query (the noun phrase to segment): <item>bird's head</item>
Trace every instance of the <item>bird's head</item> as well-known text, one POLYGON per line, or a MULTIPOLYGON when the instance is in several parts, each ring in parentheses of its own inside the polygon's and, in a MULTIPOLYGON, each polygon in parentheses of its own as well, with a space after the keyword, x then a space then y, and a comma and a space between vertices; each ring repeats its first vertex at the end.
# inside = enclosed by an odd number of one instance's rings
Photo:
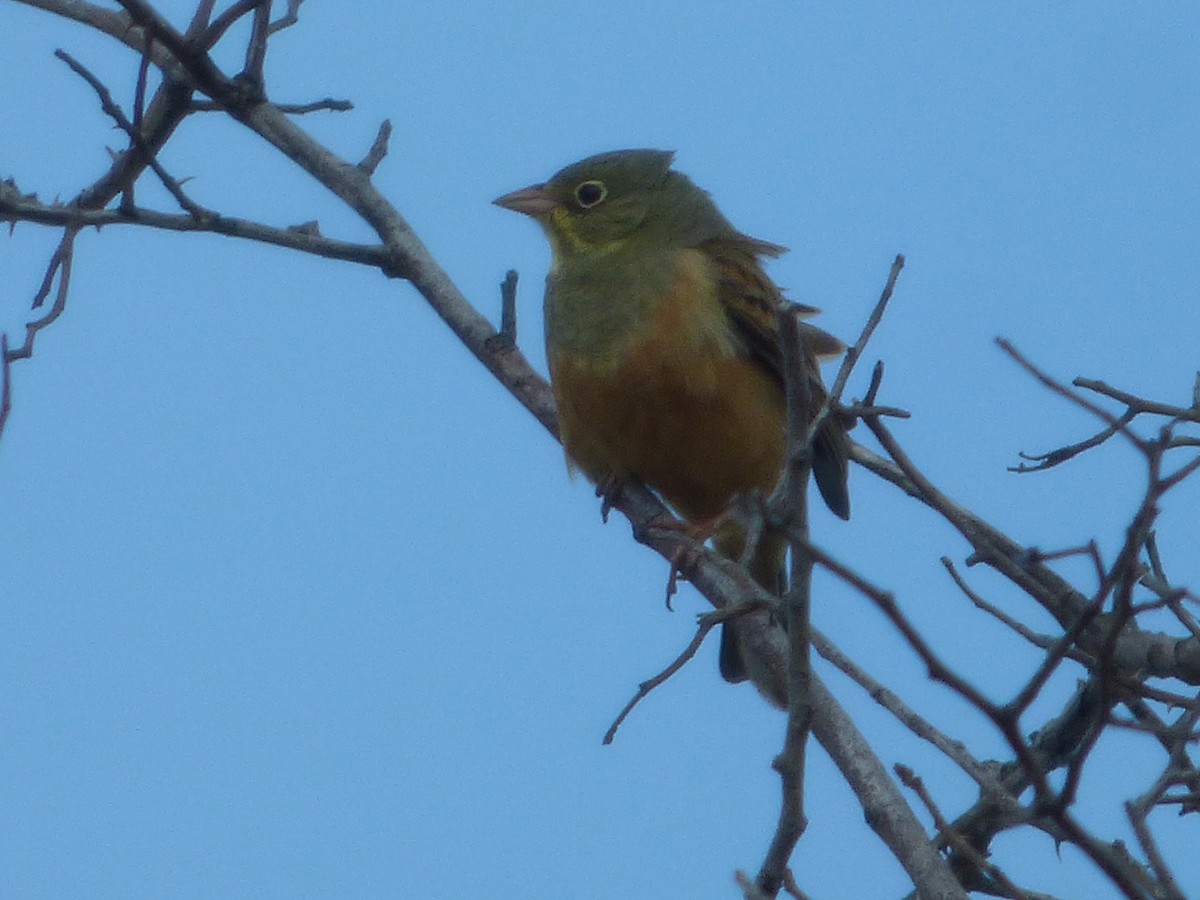
POLYGON ((596 155, 561 169, 547 181, 506 194, 494 201, 499 206, 529 215, 542 225, 551 243, 556 260, 567 257, 603 255, 635 238, 673 243, 672 238, 693 227, 698 219, 724 222, 706 194, 686 178, 670 169, 674 152, 649 149, 615 151, 596 155))

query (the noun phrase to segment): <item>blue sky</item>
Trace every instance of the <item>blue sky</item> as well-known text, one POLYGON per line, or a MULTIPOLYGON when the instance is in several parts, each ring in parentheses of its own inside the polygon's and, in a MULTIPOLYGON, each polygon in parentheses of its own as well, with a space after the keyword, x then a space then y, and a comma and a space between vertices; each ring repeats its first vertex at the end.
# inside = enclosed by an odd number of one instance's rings
MULTIPOLYGON (((116 228, 80 236, 68 311, 13 370, 14 409, 0 444, 0 880, 11 897, 734 897, 733 869, 758 867, 774 825, 783 721, 752 692, 720 682, 713 647, 636 710, 611 748, 599 739, 635 687, 683 648, 705 603, 686 587, 672 614, 662 608, 665 564, 632 541, 622 520, 603 526, 589 486, 568 480, 559 448, 459 345, 409 286, 364 269, 225 239, 116 228)), ((1150 397, 1185 404, 1200 360, 1200 166, 1200 9, 1188 4, 712 4, 342 4, 313 0, 271 45, 267 88, 279 102, 346 96, 357 109, 301 120, 336 152, 357 161, 386 117, 396 130, 376 179, 475 305, 494 316, 505 269, 521 271, 521 346, 542 369, 540 287, 549 254, 536 227, 489 202, 591 152, 630 146, 666 147, 743 231, 793 248, 770 271, 795 299, 823 307, 822 325, 847 339, 856 335, 898 251, 909 257, 894 303, 867 357, 887 362, 882 400, 914 412, 894 429, 919 465, 954 497, 1025 543, 1052 550, 1094 537, 1111 553, 1143 487, 1143 468, 1131 450, 1115 444, 1044 475, 1010 475, 1018 450, 1046 450, 1088 435, 1094 423, 1036 386, 992 344, 1003 335, 1057 377, 1094 376, 1150 397)), ((45 198, 68 198, 102 172, 118 140, 88 87, 51 55, 63 46, 130 102, 137 60, 109 39, 8 0, 0 15, 0 175, 45 198)), ((956 595, 937 560, 968 552, 950 529, 862 471, 852 472, 853 520, 815 512, 816 540, 895 595, 940 651, 999 699, 1025 679, 1038 657, 956 595)), ((213 113, 187 122, 161 159, 200 203, 281 226, 318 218, 325 235, 365 240, 366 228, 272 150, 213 113)), ((906 885, 825 756, 812 753, 809 828, 793 860, 801 885, 816 897, 899 897, 906 885)), ((839 645, 983 757, 1003 752, 998 736, 924 676, 916 659, 868 604, 828 578, 818 580, 815 620, 839 645)), ((1146 788, 1163 760, 1139 740, 1118 736, 1100 746, 1080 810, 1105 838, 1130 839, 1113 802, 1146 788)), ((821 670, 888 763, 914 764, 951 812, 971 802, 971 786, 832 671, 821 670)), ((1043 838, 1012 836, 999 840, 996 859, 1020 884, 1069 897, 1098 895, 1092 868, 1043 838)), ((57 235, 26 225, 0 241, 0 326, 18 336, 57 235)), ((1200 483, 1167 497, 1158 538, 1170 573, 1195 588, 1200 483)), ((1200 887, 1187 821, 1155 820, 1184 886, 1200 887)), ((1038 628, 1050 626, 1013 588, 973 570, 973 585, 1038 628)), ((1066 671, 1027 725, 1035 728, 1071 691, 1077 672, 1066 671)), ((169 198, 146 180, 138 201, 170 210, 169 198)), ((159 4, 180 23, 193 3, 159 4)))

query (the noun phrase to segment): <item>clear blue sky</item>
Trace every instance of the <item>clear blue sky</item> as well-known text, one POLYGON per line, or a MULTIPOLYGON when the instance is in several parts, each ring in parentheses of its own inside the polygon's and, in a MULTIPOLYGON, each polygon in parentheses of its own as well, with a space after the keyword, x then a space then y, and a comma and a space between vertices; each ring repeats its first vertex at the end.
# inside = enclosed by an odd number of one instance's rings
MULTIPOLYGON (((14 409, 0 448, 0 887, 3 897, 733 898, 732 870, 759 865, 776 819, 782 719, 749 690, 720 682, 713 648, 642 705, 609 748, 599 740, 633 689, 685 646, 703 601, 686 588, 670 614, 662 606, 666 565, 633 542, 619 517, 604 527, 588 485, 568 480, 558 447, 468 356, 409 286, 364 269, 225 239, 114 229, 80 236, 69 309, 14 373, 14 409)), ((1095 424, 1035 386, 991 342, 1001 334, 1057 376, 1090 375, 1161 400, 1186 403, 1200 359, 1200 7, 1189 4, 755 4, 681 3, 348 4, 310 0, 299 24, 271 42, 269 90, 276 101, 350 97, 354 112, 308 116, 302 123, 348 159, 361 158, 383 117, 396 129, 377 181, 476 305, 494 315, 505 269, 521 270, 521 344, 540 368, 540 287, 549 254, 536 227, 489 202, 591 152, 630 146, 667 147, 743 231, 793 248, 770 271, 795 299, 824 307, 823 326, 852 338, 875 300, 895 252, 910 261, 867 361, 887 360, 883 400, 915 413, 895 430, 920 465, 953 496, 1028 544, 1053 549, 1095 537, 1111 552, 1143 486, 1137 457, 1117 444, 1040 477, 1007 474, 1019 450, 1046 450, 1085 436, 1095 424)), ((119 140, 88 87, 51 55, 62 46, 99 73, 128 105, 137 59, 112 41, 9 0, 0 0, 0 175, 45 198, 70 196, 102 172, 119 140)), ((1001 699, 1027 676, 1037 656, 973 610, 949 586, 937 558, 965 556, 963 541, 890 488, 852 472, 853 521, 816 513, 817 540, 896 595, 949 660, 977 666, 975 680, 1001 699)), ((282 226, 318 218, 325 235, 363 239, 367 232, 303 173, 214 114, 188 122, 162 159, 204 205, 282 226)), ((825 756, 815 750, 810 767, 810 829, 793 860, 801 884, 816 897, 892 898, 905 893, 904 876, 873 838, 825 756)), ((924 676, 913 656, 862 598, 821 579, 815 619, 847 651, 984 757, 1003 751, 995 734, 924 676)), ((888 763, 915 764, 951 813, 971 802, 971 786, 835 674, 822 670, 888 763)), ((1104 837, 1130 839, 1113 801, 1145 789, 1163 760, 1138 740, 1103 744, 1080 807, 1104 837)), ((1097 896, 1092 868, 1045 838, 1000 839, 997 859, 1021 883, 1068 897, 1097 896)), ((27 225, 0 240, 0 324, 18 337, 56 234, 27 225)), ((1165 503, 1159 533, 1168 572, 1197 586, 1198 483, 1165 503)), ((975 586, 1039 629, 1049 623, 999 579, 973 572, 975 586)), ((1157 823, 1168 852, 1196 844, 1194 826, 1166 814, 1157 823)), ((1067 670, 1038 714, 1052 712, 1079 673, 1067 670)), ((1187 853, 1180 881, 1200 891, 1200 862, 1187 853)), ((172 208, 147 180, 139 201, 172 208)), ((194 3, 160 4, 180 23, 194 3)))

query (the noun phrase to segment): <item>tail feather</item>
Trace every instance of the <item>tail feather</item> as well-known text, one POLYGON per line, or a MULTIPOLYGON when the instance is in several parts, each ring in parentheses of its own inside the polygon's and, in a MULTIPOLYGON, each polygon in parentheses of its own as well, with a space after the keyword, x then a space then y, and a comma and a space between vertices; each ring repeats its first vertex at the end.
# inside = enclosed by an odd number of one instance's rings
MULTIPOLYGON (((750 573, 760 585, 777 596, 781 595, 786 586, 786 562, 787 542, 777 535, 765 534, 760 537, 759 543, 749 564, 750 573)), ((719 669, 723 679, 730 683, 740 683, 748 680, 749 674, 738 640, 736 622, 730 621, 721 626, 719 658, 719 669)), ((745 532, 731 523, 722 527, 714 537, 714 544, 717 550, 727 557, 735 560, 741 557, 745 542, 745 532)))
POLYGON ((821 495, 829 509, 842 519, 850 519, 850 502, 847 483, 848 477, 849 437, 835 417, 829 417, 814 440, 812 467, 813 476, 821 495))

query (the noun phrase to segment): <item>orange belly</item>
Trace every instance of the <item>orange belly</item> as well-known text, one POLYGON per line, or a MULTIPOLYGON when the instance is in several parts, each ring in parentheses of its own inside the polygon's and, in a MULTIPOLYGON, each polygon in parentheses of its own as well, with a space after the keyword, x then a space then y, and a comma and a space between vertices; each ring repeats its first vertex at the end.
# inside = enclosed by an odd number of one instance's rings
POLYGON ((688 302, 664 305, 643 341, 631 343, 618 361, 598 362, 580 354, 556 354, 551 361, 562 439, 569 459, 592 479, 637 477, 659 492, 679 513, 692 520, 714 517, 724 511, 735 495, 756 489, 769 492, 779 478, 784 455, 785 399, 776 381, 753 361, 732 352, 727 342, 699 339, 687 327, 688 302))

